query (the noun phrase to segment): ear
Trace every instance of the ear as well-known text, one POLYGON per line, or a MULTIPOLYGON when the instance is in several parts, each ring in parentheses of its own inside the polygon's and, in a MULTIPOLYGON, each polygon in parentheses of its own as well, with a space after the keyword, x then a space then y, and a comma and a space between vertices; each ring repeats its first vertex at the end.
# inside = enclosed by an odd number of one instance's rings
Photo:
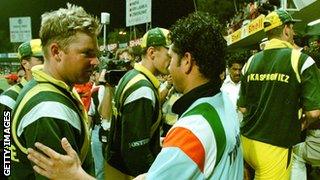
POLYGON ((58 44, 56 43, 52 43, 49 47, 50 53, 53 58, 57 61, 59 62, 61 59, 60 57, 62 52, 58 44))
POLYGON ((147 51, 147 55, 150 59, 154 60, 155 56, 154 51, 155 53, 155 48, 151 46, 149 47, 148 47, 147 51))
POLYGON ((182 58, 181 60, 181 64, 183 68, 183 71, 187 74, 189 74, 192 70, 194 62, 193 63, 192 55, 188 52, 186 52, 182 58))
POLYGON ((30 70, 31 68, 30 69, 30 65, 29 61, 28 61, 24 59, 21 61, 21 65, 26 69, 24 70, 30 70))
POLYGON ((283 30, 283 34, 286 35, 284 36, 288 38, 290 35, 291 28, 289 24, 286 24, 283 30))

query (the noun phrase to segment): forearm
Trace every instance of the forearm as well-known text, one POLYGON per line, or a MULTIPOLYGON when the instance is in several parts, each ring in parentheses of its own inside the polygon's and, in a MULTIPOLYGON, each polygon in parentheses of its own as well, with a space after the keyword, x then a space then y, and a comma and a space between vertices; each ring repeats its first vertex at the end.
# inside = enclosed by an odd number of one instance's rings
POLYGON ((99 107, 98 110, 102 118, 103 117, 104 119, 108 119, 110 120, 112 116, 112 103, 113 91, 112 87, 108 87, 106 86, 103 98, 100 104, 99 103, 99 107))
POLYGON ((160 92, 160 100, 161 104, 165 102, 166 98, 168 95, 172 87, 172 84, 168 83, 166 87, 160 92))

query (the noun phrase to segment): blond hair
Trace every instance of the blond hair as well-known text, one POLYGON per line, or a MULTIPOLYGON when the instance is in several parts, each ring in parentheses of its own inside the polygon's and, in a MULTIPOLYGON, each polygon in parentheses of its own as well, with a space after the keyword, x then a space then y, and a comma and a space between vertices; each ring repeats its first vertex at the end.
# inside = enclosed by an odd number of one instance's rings
POLYGON ((48 51, 46 47, 53 41, 57 42, 62 49, 67 49, 70 42, 74 36, 78 32, 83 32, 91 36, 97 36, 101 29, 98 19, 89 14, 81 7, 67 3, 67 8, 61 8, 57 10, 51 12, 47 12, 42 15, 42 19, 41 24, 40 33, 39 33, 42 43, 44 53, 46 56, 48 51))

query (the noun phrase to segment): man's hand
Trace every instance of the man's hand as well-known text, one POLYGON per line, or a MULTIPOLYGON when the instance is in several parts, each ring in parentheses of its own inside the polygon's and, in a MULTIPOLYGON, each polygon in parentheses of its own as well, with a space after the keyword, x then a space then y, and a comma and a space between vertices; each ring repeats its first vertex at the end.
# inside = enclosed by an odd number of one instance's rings
POLYGON ((40 153, 32 148, 28 148, 28 159, 35 163, 35 167, 34 165, 33 168, 36 172, 50 179, 95 179, 89 175, 82 169, 80 160, 77 154, 65 137, 61 140, 61 144, 63 148, 67 153, 67 155, 63 155, 58 153, 50 148, 38 142, 35 143, 35 146, 45 154, 40 153))

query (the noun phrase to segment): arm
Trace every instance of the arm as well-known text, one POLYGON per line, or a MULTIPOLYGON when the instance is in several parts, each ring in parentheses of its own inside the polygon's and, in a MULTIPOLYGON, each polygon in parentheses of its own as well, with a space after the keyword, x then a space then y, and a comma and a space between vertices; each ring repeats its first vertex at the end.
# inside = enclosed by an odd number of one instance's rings
POLYGON ((105 87, 103 98, 99 105, 99 109, 98 110, 100 114, 103 119, 106 119, 110 121, 112 116, 112 103, 113 91, 113 87, 107 84, 105 87))
MULTIPOLYGON (((60 140, 63 137, 67 137, 70 141, 72 146, 75 150, 75 151, 79 153, 81 147, 79 147, 76 143, 77 138, 75 132, 76 134, 75 130, 70 124, 63 120, 51 118, 41 118, 36 121, 26 127, 25 127, 24 131, 22 135, 23 135, 26 141, 26 146, 27 148, 32 147, 34 146, 35 142, 40 142, 51 148, 59 153, 64 153, 64 149, 61 147, 60 140)), ((43 178, 37 174, 36 174, 36 178, 43 178)))
POLYGON ((93 119, 94 121, 93 117, 95 113, 95 105, 93 101, 93 98, 91 98, 91 100, 88 112, 87 115, 88 113, 88 125, 89 129, 92 129, 94 125, 93 119))
POLYGON ((248 109, 247 108, 246 104, 247 88, 247 75, 246 75, 248 68, 247 66, 250 66, 250 64, 254 56, 253 54, 249 59, 248 61, 243 67, 241 71, 241 84, 239 93, 239 97, 237 101, 237 107, 240 112, 244 115, 246 114, 248 109))
POLYGON ((104 86, 100 86, 98 93, 98 98, 99 102, 98 111, 103 119, 108 119, 110 122, 110 120, 112 116, 112 105, 113 91, 114 89, 107 83, 105 79, 106 69, 103 69, 100 74, 99 79, 100 84, 104 84, 104 86))
POLYGON ((31 148, 28 149, 28 159, 34 163, 33 169, 38 173, 48 178, 53 179, 76 179, 93 180, 94 178, 88 174, 82 169, 80 160, 75 151, 65 137, 61 141, 61 147, 65 150, 67 154, 65 155, 60 154, 48 147, 38 142, 35 143, 35 147, 43 153, 41 153, 31 148), (45 155, 41 154, 44 153, 45 155))
MULTIPOLYGON (((320 70, 316 67, 315 63, 303 71, 301 78, 302 84, 302 96, 301 98, 303 106, 303 110, 305 111, 305 116, 306 126, 312 124, 317 121, 319 122, 320 112, 320 99, 319 101, 320 93, 320 70)), ((309 61, 313 61, 310 57, 309 61)))
POLYGON ((166 86, 160 93, 160 101, 162 105, 165 101, 166 99, 166 97, 167 97, 169 93, 172 88, 172 82, 168 81, 167 80, 167 85, 166 86))
POLYGON ((201 147, 203 147, 201 143, 196 136, 189 130, 185 128, 181 127, 177 127, 170 130, 169 134, 165 137, 163 148, 152 165, 147 174, 147 179, 167 179, 171 177, 175 177, 175 179, 205 179, 204 175, 201 172, 201 168, 203 171, 205 160, 205 154, 201 147))
POLYGON ((152 144, 150 135, 150 131, 152 124, 152 119, 154 115, 154 110, 151 99, 141 98, 125 105, 122 113, 121 120, 122 125, 121 132, 121 153, 124 160, 131 174, 135 176, 147 172, 155 158, 155 154, 151 153, 152 144))

